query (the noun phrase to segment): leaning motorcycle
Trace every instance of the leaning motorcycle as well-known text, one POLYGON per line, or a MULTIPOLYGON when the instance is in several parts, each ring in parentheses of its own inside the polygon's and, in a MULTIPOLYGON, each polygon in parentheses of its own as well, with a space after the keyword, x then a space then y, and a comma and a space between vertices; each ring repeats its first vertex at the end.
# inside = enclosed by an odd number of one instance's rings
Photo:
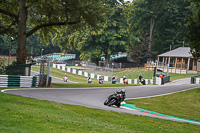
POLYGON ((146 85, 145 79, 143 78, 142 77, 141 82, 143 85, 146 85))
POLYGON ((111 95, 110 95, 106 101, 105 100, 104 105, 110 106, 115 105, 118 107, 120 107, 122 101, 123 102, 125 98, 125 96, 119 93, 115 93, 111 95))

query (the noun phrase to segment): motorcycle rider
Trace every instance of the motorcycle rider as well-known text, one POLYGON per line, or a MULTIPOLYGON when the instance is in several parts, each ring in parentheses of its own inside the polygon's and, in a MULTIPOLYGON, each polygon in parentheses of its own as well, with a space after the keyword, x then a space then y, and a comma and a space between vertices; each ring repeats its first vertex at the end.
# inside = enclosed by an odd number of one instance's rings
POLYGON ((91 77, 89 75, 88 79, 88 83, 91 83, 92 81, 91 77))
POLYGON ((117 94, 122 94, 121 102, 123 102, 126 97, 126 93, 125 95, 126 91, 127 90, 123 89, 122 90, 118 92, 119 91, 114 92, 117 94))
POLYGON ((64 79, 64 83, 65 81, 66 83, 68 78, 66 72, 63 78, 64 79))
POLYGON ((124 84, 128 84, 128 81, 126 77, 124 76, 123 75, 123 80, 124 84))
POLYGON ((143 85, 147 85, 146 84, 144 77, 143 78, 140 74, 139 76, 139 80, 143 85))
POLYGON ((67 74, 65 73, 64 77, 67 77, 67 74))
POLYGON ((116 77, 114 75, 112 78, 112 84, 116 84, 116 77))
POLYGON ((120 90, 122 91, 117 91, 113 93, 115 94, 111 94, 108 98, 104 103, 104 105, 109 105, 107 106, 116 105, 118 108, 119 106, 120 108, 121 102, 123 102, 126 97, 126 93, 125 95, 126 91, 125 89, 120 90), (113 103, 112 104, 113 99, 116 99, 117 101, 113 103))
POLYGON ((99 84, 103 84, 103 79, 100 75, 99 78, 99 84))

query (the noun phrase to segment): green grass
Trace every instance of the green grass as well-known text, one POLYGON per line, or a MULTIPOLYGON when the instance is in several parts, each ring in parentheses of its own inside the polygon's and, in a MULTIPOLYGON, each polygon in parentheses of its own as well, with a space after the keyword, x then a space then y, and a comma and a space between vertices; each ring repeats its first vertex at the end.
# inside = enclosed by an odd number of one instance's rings
MULTIPOLYGON (((122 72, 117 71, 119 72, 114 72, 114 74, 116 77, 120 77, 123 78, 121 77, 126 76, 126 78, 133 79, 138 79, 139 75, 141 75, 146 79, 152 79, 153 75, 153 71, 145 71, 144 68, 125 68, 127 69, 120 71, 122 72)), ((172 81, 177 79, 188 78, 193 76, 197 76, 199 74, 181 74, 169 73, 170 75, 170 80, 172 81)), ((167 75, 167 73, 164 74, 167 75)))
MULTIPOLYGON (((53 68, 51 66, 50 71, 50 75, 55 77, 60 78, 62 79, 65 73, 67 73, 68 79, 69 81, 78 82, 78 84, 70 83, 52 83, 52 87, 57 88, 79 88, 96 87, 116 87, 131 86, 135 86, 134 84, 130 84, 126 85, 121 83, 113 84, 111 84, 111 82, 106 81, 105 80, 103 84, 99 84, 97 79, 92 79, 92 83, 90 84, 87 83, 87 77, 82 76, 67 72, 59 69, 53 68)), ((31 68, 31 70, 39 72, 39 67, 35 67, 35 66, 31 68)))
MULTIPOLYGON (((99 132, 114 133, 118 132, 129 133, 147 133, 151 132, 172 133, 199 133, 200 127, 198 126, 185 123, 182 123, 159 119, 148 117, 139 116, 128 114, 89 108, 80 106, 69 105, 42 100, 40 100, 3 93, 0 93, 0 133, 22 133, 26 132, 30 133, 45 132, 43 133, 56 132, 84 133, 93 132, 91 133, 99 132)), ((193 102, 200 102, 195 97, 191 97, 193 102)), ((172 105, 165 104, 161 107, 166 108, 172 105)), ((184 104, 186 99, 181 99, 180 103, 184 104)), ((192 96, 193 95, 200 91, 196 91, 193 90, 192 96)), ((181 92, 178 96, 184 95, 181 92)), ((194 103, 192 106, 188 106, 193 109, 194 103)), ((149 98, 148 103, 151 104, 151 103, 149 98)), ((180 107, 179 103, 176 107, 180 107)), ((184 112, 185 108, 181 111, 184 112)), ((170 100, 170 94, 169 97, 170 100)))
POLYGON ((156 112, 168 115, 175 116, 180 118, 189 119, 193 120, 200 121, 200 88, 195 88, 197 89, 194 89, 182 92, 172 94, 158 97, 141 99, 129 100, 125 101, 128 103, 133 104, 140 108, 145 109, 156 112))

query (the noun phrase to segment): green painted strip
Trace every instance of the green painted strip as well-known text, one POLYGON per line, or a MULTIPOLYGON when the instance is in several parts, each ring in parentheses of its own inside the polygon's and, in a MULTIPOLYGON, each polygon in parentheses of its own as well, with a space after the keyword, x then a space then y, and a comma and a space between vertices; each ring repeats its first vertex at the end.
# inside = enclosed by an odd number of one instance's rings
POLYGON ((108 77, 108 81, 111 81, 111 77, 108 77))
POLYGON ((94 79, 97 79, 97 75, 95 73, 94 75, 94 79))
POLYGON ((91 73, 88 73, 88 78, 90 76, 91 78, 91 73))
POLYGON ((83 77, 84 76, 84 72, 82 72, 83 77))
POLYGON ((153 77, 153 83, 155 86, 156 82, 156 77, 153 77))
POLYGON ((139 84, 139 79, 137 79, 137 84, 139 84))
POLYGON ((194 78, 194 84, 196 84, 196 78, 194 78))
POLYGON ((150 79, 148 79, 148 84, 151 84, 150 79))
POLYGON ((136 110, 145 112, 153 114, 167 117, 174 118, 187 121, 198 123, 200 123, 199 121, 197 121, 186 119, 181 118, 172 116, 159 113, 147 110, 139 108, 132 104, 122 104, 122 106, 136 110))
POLYGON ((36 87, 37 79, 37 77, 35 76, 33 76, 32 85, 31 87, 36 87))
POLYGON ((120 78, 116 78, 118 79, 115 81, 120 83, 120 78))
POLYGON ((79 72, 79 70, 76 70, 76 74, 80 73, 79 72))
POLYGON ((20 76, 18 75, 8 75, 8 87, 20 87, 20 76))
POLYGON ((131 82, 131 84, 134 84, 134 79, 132 79, 131 82))

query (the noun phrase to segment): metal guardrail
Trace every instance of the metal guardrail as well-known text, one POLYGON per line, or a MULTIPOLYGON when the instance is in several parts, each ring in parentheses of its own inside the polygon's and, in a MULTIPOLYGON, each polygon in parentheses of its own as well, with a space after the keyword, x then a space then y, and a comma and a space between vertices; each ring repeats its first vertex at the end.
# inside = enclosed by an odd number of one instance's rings
POLYGON ((11 75, 0 75, 0 87, 38 87, 39 83, 39 77, 37 76, 27 76, 11 75))

